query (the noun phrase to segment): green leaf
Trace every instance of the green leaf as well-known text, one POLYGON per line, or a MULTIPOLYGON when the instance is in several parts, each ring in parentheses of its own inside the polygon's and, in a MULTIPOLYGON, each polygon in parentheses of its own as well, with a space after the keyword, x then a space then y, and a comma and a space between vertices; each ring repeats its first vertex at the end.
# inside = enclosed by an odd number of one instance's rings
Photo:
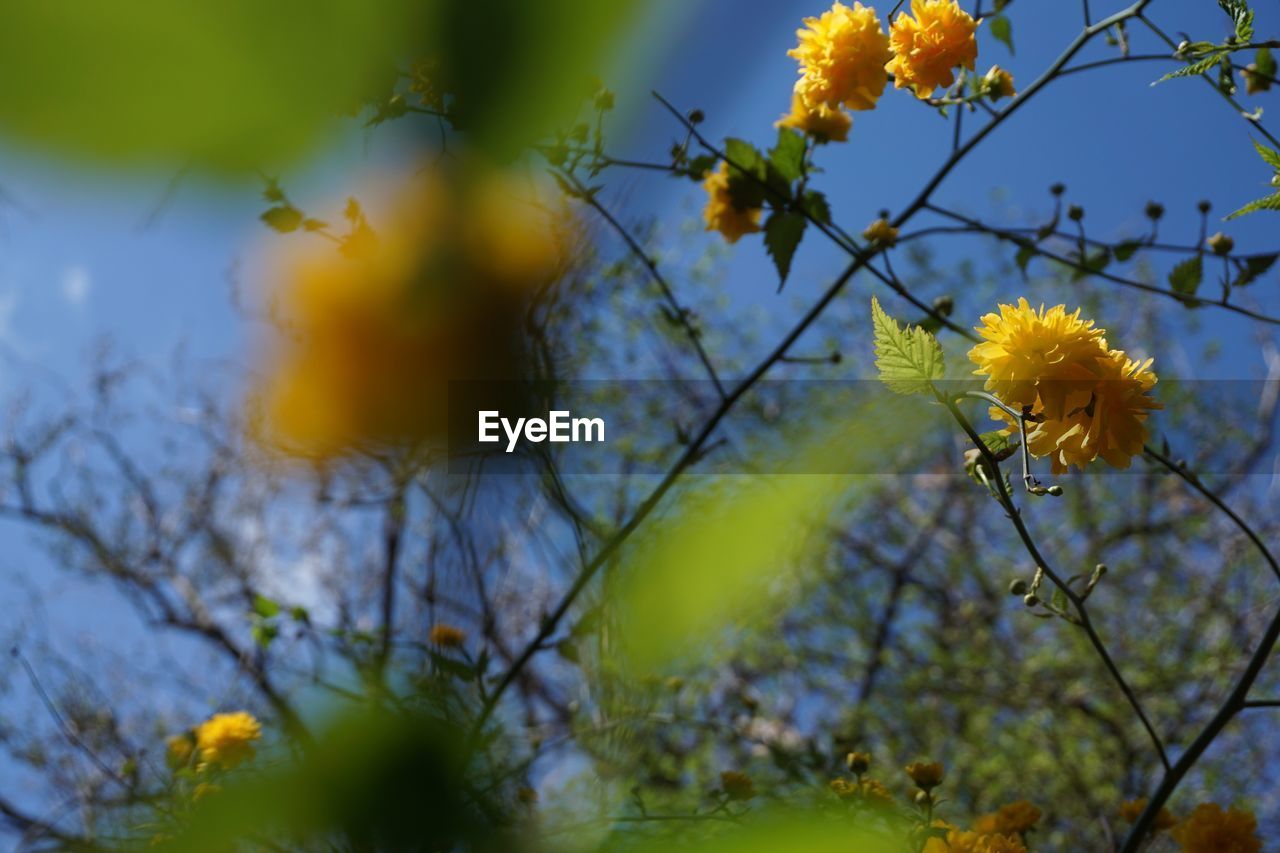
POLYGON ((1225 219, 1229 220, 1260 210, 1271 210, 1280 211, 1280 191, 1270 196, 1255 200, 1247 204, 1225 217, 1225 219))
POLYGON ((1002 431, 991 431, 983 433, 979 436, 997 461, 1002 461, 1013 455, 1020 443, 1013 436, 1002 431))
POLYGON ((280 604, 276 601, 259 594, 254 596, 253 605, 253 612, 265 619, 271 618, 279 614, 280 610, 280 604))
POLYGON ((1114 247, 1113 254, 1117 261, 1124 262, 1130 259, 1143 244, 1141 240, 1128 240, 1119 244, 1114 247))
POLYGON ((1273 149, 1255 140, 1254 139, 1253 144, 1259 155, 1268 165, 1278 172, 1280 172, 1280 154, 1273 149))
POLYGON ((871 303, 874 346, 880 378, 893 392, 901 394, 932 394, 932 381, 943 378, 945 370, 943 351, 935 337, 922 329, 909 327, 904 329, 884 312, 874 296, 871 303))
POLYGON ((725 140, 725 156, 730 165, 729 170, 729 193, 733 205, 740 210, 759 208, 763 206, 766 198, 765 175, 765 163, 759 151, 749 143, 739 139, 730 138, 725 140))
POLYGON ((273 229, 281 233, 293 232, 303 224, 304 218, 303 213, 291 205, 285 204, 270 208, 261 215, 261 220, 273 229))
POLYGON ((1007 16, 1001 14, 992 18, 989 25, 992 37, 1004 44, 1008 49, 1011 54, 1015 54, 1011 22, 1007 16))
POLYGON ((251 626, 251 635, 256 645, 262 648, 267 648, 274 639, 278 636, 279 630, 275 623, 257 622, 251 626))
POLYGON ((1077 258, 1078 264, 1073 273, 1072 280, 1078 280, 1103 271, 1110 264, 1111 254, 1109 247, 1104 246, 1092 253, 1088 254, 1082 259, 1077 258))
POLYGON ((1219 5, 1228 16, 1232 18, 1235 28, 1235 35, 1238 40, 1246 43, 1252 40, 1253 34, 1253 22, 1254 14, 1245 0, 1219 0, 1219 5))
POLYGON ((804 136, 790 128, 779 128, 777 144, 769 151, 769 161, 778 174, 784 179, 789 182, 797 180, 802 176, 806 144, 804 136))
POLYGON ((1265 273, 1280 259, 1280 254, 1269 254, 1252 256, 1245 258, 1241 262, 1237 262, 1239 273, 1232 286, 1237 287, 1248 285, 1265 273))
POLYGON ((688 160, 687 169, 688 178, 696 182, 700 182, 705 179, 706 174, 715 168, 717 159, 714 155, 702 155, 688 160))
POLYGON ((1166 74, 1154 82, 1153 86, 1165 81, 1173 79, 1203 74, 1210 70, 1224 58, 1224 54, 1216 53, 1208 57, 1200 60, 1166 74))
POLYGON ((1270 49, 1266 47, 1261 47, 1256 51, 1255 58, 1256 72, 1269 77, 1275 77, 1277 74, 1277 63, 1270 49))
POLYGON ((825 195, 818 190, 807 190, 801 200, 801 206, 805 213, 822 224, 831 224, 831 211, 825 195))
POLYGON ((1025 279, 1027 266, 1031 259, 1035 257, 1038 253, 1034 245, 1027 243, 1022 243, 1014 259, 1025 279))
MULTIPOLYGON (((1203 260, 1200 254, 1178 263, 1171 272, 1168 279, 1173 292, 1181 296, 1190 297, 1195 295, 1203 279, 1203 260)), ((1187 299, 1182 300, 1190 305, 1196 304, 1194 301, 1187 299)))
POLYGON ((793 255, 803 236, 808 220, 798 213, 777 211, 770 215, 764 226, 764 240, 767 251, 774 261, 779 277, 779 291, 784 285, 789 272, 793 255))

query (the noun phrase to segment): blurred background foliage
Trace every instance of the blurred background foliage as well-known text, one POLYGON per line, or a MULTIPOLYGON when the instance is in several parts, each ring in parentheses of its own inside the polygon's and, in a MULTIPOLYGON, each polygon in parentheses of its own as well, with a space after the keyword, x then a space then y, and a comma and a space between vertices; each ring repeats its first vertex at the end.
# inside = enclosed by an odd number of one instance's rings
MULTIPOLYGON (((1031 574, 1004 517, 963 471, 964 442, 929 412, 860 391, 851 400, 807 380, 852 380, 872 374, 863 276, 802 340, 808 356, 778 366, 779 385, 748 392, 637 537, 597 558, 671 466, 689 452, 690 432, 721 399, 699 375, 686 318, 727 376, 741 374, 776 328, 767 306, 727 311, 724 247, 700 241, 694 224, 619 214, 640 251, 629 252, 580 202, 572 261, 533 288, 436 305, 447 354, 384 393, 434 394, 478 348, 499 352, 503 378, 534 379, 652 429, 618 436, 606 473, 563 468, 559 452, 530 450, 503 477, 456 466, 430 429, 328 448, 284 467, 261 445, 245 395, 262 377, 250 369, 141 365, 104 353, 82 385, 47 395, 36 375, 5 413, 1 513, 31 531, 73 583, 118 593, 135 631, 175 638, 162 667, 69 654, 17 632, 6 669, 0 815, 21 848, 629 850, 901 850, 900 821, 829 791, 852 749, 871 753, 871 771, 905 814, 913 810, 905 763, 933 758, 947 767, 940 815, 957 823, 1022 798, 1044 809, 1037 849, 1109 849, 1123 833, 1118 804, 1150 789, 1160 768, 1143 733, 1079 630, 1029 614, 1008 585, 1031 574), (219 776, 201 796, 165 763, 165 737, 188 730, 215 710, 245 707, 267 726, 255 760, 219 776), (566 377, 631 375, 638 364, 672 388, 664 397, 566 385, 566 377), (682 282, 691 314, 672 316, 651 264, 682 282), (562 614, 556 608, 595 558, 600 571, 562 614), (765 475, 780 467, 815 472, 833 465, 861 473, 765 475)), ((117 169, 195 167, 247 178, 313 155, 340 121, 378 126, 434 106, 411 82, 422 57, 450 100, 439 133, 414 133, 415 156, 465 149, 458 174, 485 176, 494 161, 535 172, 534 142, 593 144, 606 111, 594 74, 634 38, 640 3, 402 3, 179 5, 138 1, 112 6, 6 5, 0 30, 0 75, 0 132, 11 142, 117 169)), ((1091 603, 1097 627, 1169 743, 1186 743, 1228 688, 1276 601, 1258 556, 1175 478, 1140 463, 1127 475, 1070 477, 1063 499, 1031 505, 1026 517, 1065 574, 1111 568, 1091 603)), ((1208 359, 1217 345, 1194 312, 1167 313, 1051 268, 1026 277, 1004 245, 979 241, 962 262, 915 242, 900 252, 900 272, 923 298, 946 297, 962 325, 1013 291, 1054 303, 1067 294, 1124 339, 1159 343, 1162 363, 1208 359)), ((1275 394, 1252 385, 1160 384, 1162 430, 1241 512, 1275 538, 1274 492, 1247 473, 1275 454, 1275 394)), ((1246 802, 1272 827, 1279 818, 1272 725, 1259 713, 1234 722, 1178 798, 1246 802)), ((388 205, 304 211, 271 179, 264 204, 273 242, 306 240, 351 262, 365 225, 387 245, 388 205)), ((439 270, 416 256, 403 278, 419 285, 439 270)), ((364 366, 384 378, 402 349, 364 366)), ((455 238, 421 226, 404 243, 455 238)), ((1257 350, 1274 363, 1274 339, 1259 334, 1257 350)), ((269 315, 272 336, 299 331, 269 315)), ((412 299, 379 308, 401 319, 412 299)))

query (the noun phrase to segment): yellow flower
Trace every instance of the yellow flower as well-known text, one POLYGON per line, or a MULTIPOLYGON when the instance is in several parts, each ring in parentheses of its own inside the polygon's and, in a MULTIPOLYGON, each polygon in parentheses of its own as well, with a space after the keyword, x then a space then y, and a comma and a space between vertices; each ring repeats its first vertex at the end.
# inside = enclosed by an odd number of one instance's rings
POLYGON ((1225 811, 1217 804, 1201 804, 1178 826, 1170 833, 1186 853, 1256 853, 1262 849, 1262 844, 1256 833, 1257 821, 1251 812, 1235 808, 1225 811))
POLYGON ((829 786, 832 791, 842 800, 851 800, 857 797, 859 792, 858 785, 842 778, 837 778, 830 781, 829 786))
POLYGON ((1017 95, 1012 75, 1006 70, 994 64, 982 79, 983 89, 992 102, 1006 97, 1012 98, 1017 95))
POLYGON ((920 788, 927 791, 941 784, 944 774, 943 764, 936 762, 913 762, 905 767, 905 771, 912 781, 920 788))
POLYGON ((851 772, 860 775, 866 772, 869 768, 872 759, 869 753, 854 751, 848 753, 846 757, 846 765, 851 772))
POLYGON ((900 230, 893 227, 887 219, 880 218, 869 225, 864 231, 862 236, 871 243, 886 246, 891 246, 895 244, 900 230))
POLYGON ((454 626, 442 623, 437 623, 430 628, 428 639, 431 644, 445 648, 459 648, 465 643, 466 635, 463 630, 454 626))
POLYGON ((885 65, 891 58, 888 39, 874 10, 855 2, 851 8, 838 1, 819 17, 804 18, 805 29, 797 30, 798 46, 787 53, 800 62, 799 77, 794 90, 809 105, 823 105, 834 108, 843 105, 853 110, 873 110, 887 82, 885 65))
POLYGON ((199 751, 202 766, 217 765, 225 769, 233 768, 254 755, 253 743, 261 738, 261 725, 251 714, 241 711, 237 712, 215 714, 196 728, 196 746, 199 751))
MULTIPOLYGON (((1128 359, 1122 351, 1113 350, 1093 362, 1101 374, 1089 380, 1090 395, 1087 400, 1080 400, 1074 390, 1065 395, 1079 404, 1059 418, 1051 417, 1032 426, 1028 433, 1028 448, 1035 456, 1050 456, 1054 474, 1064 474, 1071 465, 1081 468, 1100 457, 1115 468, 1128 468, 1132 457, 1142 454, 1148 433, 1145 423, 1150 411, 1162 406, 1148 394, 1158 379, 1150 369, 1151 358, 1141 363, 1128 359)), ((1074 389, 1081 383, 1072 377, 1063 383, 1074 389)))
POLYGON ((984 815, 975 820, 972 829, 978 833, 990 834, 1021 835, 1033 828, 1040 820, 1042 813, 1040 809, 1026 800, 1021 800, 1000 807, 995 813, 984 815))
POLYGON ((889 36, 893 57, 885 68, 894 75, 896 88, 913 87, 918 98, 925 99, 931 96, 935 88, 948 88, 954 81, 953 69, 962 66, 973 71, 977 54, 976 23, 970 15, 962 10, 956 0, 912 0, 910 16, 904 11, 891 26, 889 36))
POLYGON ((794 129, 811 136, 819 142, 845 142, 853 120, 841 106, 831 107, 825 104, 809 106, 801 95, 793 94, 791 112, 775 123, 775 127, 785 127, 794 129))
POLYGON ((708 200, 704 213, 706 229, 720 232, 728 243, 736 243, 743 235, 760 231, 761 208, 740 209, 734 206, 729 189, 729 167, 726 161, 721 161, 717 170, 708 173, 703 184, 708 196, 708 200))
MULTIPOLYGON (((1079 311, 1068 314, 1063 305, 1037 311, 1031 307, 1025 298, 1019 298, 1017 306, 1001 304, 998 313, 988 313, 975 330, 983 340, 969 351, 969 359, 979 366, 973 373, 987 377, 985 388, 1012 407, 1034 406, 1040 393, 1039 382, 1054 367, 1088 362, 1105 353, 1104 330, 1094 328, 1093 321, 1080 320, 1079 311)), ((1067 391, 1066 385, 1055 383, 1049 392, 1052 416, 1061 416, 1066 401, 1057 397, 1067 391)))
POLYGON ((746 774, 739 771, 725 771, 720 774, 721 787, 731 800, 742 801, 748 800, 754 797, 756 793, 752 779, 746 774))
POLYGON ((300 457, 328 459, 364 450, 442 441, 447 433, 447 398, 450 379, 515 379, 528 371, 521 353, 528 294, 548 285, 567 268, 569 216, 540 207, 525 181, 506 173, 477 176, 435 168, 390 191, 376 236, 358 204, 349 203, 346 215, 351 231, 337 247, 312 237, 286 240, 274 247, 272 313, 282 331, 269 341, 268 366, 251 395, 250 433, 266 448, 300 457))
POLYGON ((182 734, 169 737, 166 741, 166 762, 170 769, 176 770, 187 766, 195 750, 195 739, 190 731, 182 734))
MULTIPOLYGON (((1120 815, 1127 823, 1135 823, 1150 801, 1144 797, 1122 803, 1120 807, 1120 815)), ((1160 831, 1172 828, 1177 824, 1177 818, 1166 808, 1162 808, 1154 821, 1153 831, 1160 831)))
MULTIPOLYGON (((986 833, 950 828, 945 839, 934 837, 929 838, 923 849, 923 853, 1027 853, 1027 848, 1019 836, 996 833, 986 833)), ((934 822, 937 827, 941 822, 934 822)))

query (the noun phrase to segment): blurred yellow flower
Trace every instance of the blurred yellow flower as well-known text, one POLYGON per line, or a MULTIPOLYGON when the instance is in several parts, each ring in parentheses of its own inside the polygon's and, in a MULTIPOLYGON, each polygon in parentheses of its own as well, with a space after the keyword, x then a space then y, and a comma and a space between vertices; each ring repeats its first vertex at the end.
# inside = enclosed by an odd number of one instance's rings
POLYGON ((216 765, 226 769, 235 767, 252 757, 254 753, 253 743, 262 737, 261 725, 251 714, 242 711, 236 712, 215 714, 195 729, 196 746, 199 751, 202 766, 216 765))
POLYGON ((464 644, 466 636, 463 630, 452 625, 437 623, 430 628, 428 639, 431 644, 445 648, 458 648, 464 644))
POLYGON ((793 94, 791 112, 775 123, 775 127, 784 127, 791 128, 813 137, 820 142, 843 142, 847 140, 852 121, 851 117, 841 106, 831 107, 823 103, 810 107, 801 95, 793 94))
POLYGON ((195 750, 195 740, 191 732, 169 737, 166 741, 166 763, 172 769, 179 769, 188 765, 195 750))
POLYGON ((1234 808, 1224 811, 1218 804, 1201 804, 1170 833, 1186 853, 1256 853, 1262 849, 1262 843, 1257 834, 1257 820, 1250 811, 1234 808))
MULTIPOLYGON (((1148 804, 1148 798, 1144 797, 1122 803, 1119 810, 1121 818, 1129 823, 1135 823, 1148 804)), ((1153 828, 1155 832, 1169 829, 1177 824, 1177 818, 1166 808, 1162 808, 1157 816, 1153 828)))
POLYGON ((740 209, 734 206, 730 191, 729 164, 722 160, 717 170, 708 173, 703 184, 709 198, 703 214, 707 230, 720 232, 728 243, 736 243, 743 235, 760 231, 761 208, 740 209))
POLYGON ((1040 820, 1042 813, 1040 809, 1026 800, 1021 800, 1000 807, 996 812, 981 816, 974 821, 972 828, 975 832, 990 834, 1021 835, 1034 827, 1040 820))
POLYGON ((895 244, 900 230, 892 226, 888 219, 880 218, 869 225, 864 231, 862 235, 865 239, 874 244, 886 246, 891 246, 895 244))
POLYGON ((983 77, 983 89, 992 102, 1006 97, 1011 98, 1016 96, 1016 91, 1012 75, 1006 70, 994 64, 983 77))
POLYGON ((281 332, 272 342, 269 369, 254 391, 252 429, 261 444, 296 456, 325 459, 372 447, 415 444, 441 438, 447 430, 447 382, 459 379, 517 379, 528 366, 522 354, 524 305, 530 295, 554 281, 567 267, 572 221, 562 210, 549 210, 532 197, 526 182, 505 174, 446 174, 430 168, 409 185, 396 188, 376 232, 354 200, 346 208, 351 230, 335 251, 331 243, 316 241, 278 255, 273 311, 281 332))
POLYGON ((856 2, 850 8, 837 0, 830 10, 817 17, 804 18, 805 28, 797 30, 798 46, 787 53, 800 62, 800 77, 794 88, 807 105, 823 105, 833 108, 843 105, 853 110, 873 110, 887 82, 885 65, 891 58, 888 39, 874 9, 856 2))
POLYGON ((753 798, 756 794, 753 781, 748 775, 739 771, 725 771, 720 774, 721 787, 731 800, 744 801, 753 798))
POLYGON ((954 81, 953 69, 961 66, 973 71, 977 55, 976 22, 955 0, 911 0, 911 16, 903 11, 891 26, 889 36, 893 57, 885 68, 894 75, 896 88, 913 87, 918 98, 929 98, 935 89, 949 87, 954 81))
POLYGON ((921 789, 928 791, 941 784, 944 774, 943 764, 936 762, 913 762, 905 767, 905 771, 914 784, 921 789))
POLYGON ((948 831, 945 839, 934 837, 929 838, 923 849, 923 853, 1027 853, 1027 848, 1022 840, 1016 835, 1010 835, 959 830, 953 828, 948 831))

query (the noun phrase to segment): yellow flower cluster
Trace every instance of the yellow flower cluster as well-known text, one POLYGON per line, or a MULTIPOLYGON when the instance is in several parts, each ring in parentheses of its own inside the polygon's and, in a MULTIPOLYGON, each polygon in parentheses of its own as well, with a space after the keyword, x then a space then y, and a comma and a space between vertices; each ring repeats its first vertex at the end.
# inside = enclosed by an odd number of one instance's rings
POLYGON ((939 821, 937 825, 948 830, 945 838, 931 837, 924 846, 923 853, 1028 853, 1028 849, 1019 836, 996 833, 986 833, 957 829, 939 821))
POLYGON ((465 644, 466 635, 463 630, 454 626, 442 623, 437 623, 431 627, 428 636, 430 644, 444 648, 458 648, 465 644))
POLYGON ((720 232, 728 243, 734 243, 744 235, 760 231, 761 208, 740 208, 734 205, 730 190, 730 175, 728 162, 721 161, 717 169, 708 173, 703 184, 708 196, 708 202, 704 212, 706 229, 720 232))
MULTIPOLYGON (((1012 408, 1028 412, 1033 420, 1028 436, 1028 448, 1035 456, 1051 458, 1054 474, 1064 473, 1072 464, 1080 468, 1100 457, 1116 468, 1128 468, 1132 457, 1141 453, 1147 437, 1146 420, 1149 412, 1162 406, 1148 394, 1158 379, 1150 369, 1151 358, 1141 363, 1127 358, 1123 351, 1108 348, 1103 331, 1061 305, 1034 310, 1024 297, 1015 305, 1001 304, 998 312, 985 315, 976 330, 983 340, 968 352, 977 367, 974 374, 986 377, 985 387, 1012 408)), ((992 410, 993 417, 1007 421, 1011 419, 997 408, 992 410)))
POLYGON ((976 832, 987 834, 998 834, 1022 836, 1036 826, 1042 815, 1041 810, 1027 800, 1021 800, 1000 807, 996 812, 981 816, 974 821, 973 828, 976 832))
MULTIPOLYGON (((791 127, 813 136, 820 141, 845 141, 852 120, 844 110, 874 110, 892 72, 897 88, 911 87, 919 98, 928 99, 936 88, 950 86, 954 81, 954 67, 974 68, 977 52, 975 33, 977 22, 953 0, 913 0, 911 14, 901 13, 886 34, 874 8, 855 2, 851 8, 838 0, 823 15, 804 19, 804 28, 797 30, 798 46, 787 53, 799 62, 799 78, 795 85, 791 113, 778 122, 778 126, 791 127)), ((994 99, 1014 96, 1012 76, 995 66, 984 79, 985 92, 994 99)))

